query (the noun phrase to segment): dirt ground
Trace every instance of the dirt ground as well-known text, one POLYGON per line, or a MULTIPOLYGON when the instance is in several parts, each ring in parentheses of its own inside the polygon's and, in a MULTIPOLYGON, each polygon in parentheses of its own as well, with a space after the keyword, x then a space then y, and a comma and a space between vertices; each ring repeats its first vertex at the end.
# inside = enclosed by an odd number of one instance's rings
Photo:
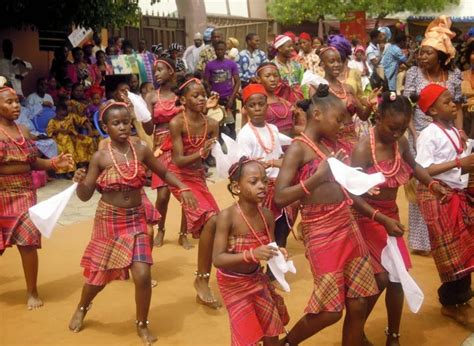
MULTIPOLYGON (((43 240, 43 248, 40 253, 39 291, 45 303, 44 307, 36 311, 27 311, 25 304, 25 287, 20 258, 16 249, 8 249, 0 260, 0 345, 140 345, 139 340, 135 333, 134 287, 131 281, 112 283, 97 297, 86 319, 84 330, 76 335, 66 328, 78 301, 83 280, 79 260, 91 234, 92 214, 86 216, 84 221, 73 221, 83 212, 75 199, 67 208, 67 218, 49 240, 43 240)), ((154 250, 153 278, 158 280, 158 286, 154 288, 149 318, 151 330, 159 336, 158 345, 226 345, 230 344, 227 310, 213 311, 195 303, 195 292, 192 285, 197 253, 197 248, 187 251, 177 245, 177 236, 180 219, 179 205, 172 199, 169 213, 164 247, 154 250)), ((401 332, 401 345, 430 345, 459 346, 472 333, 440 315, 436 291, 439 281, 432 258, 412 256, 414 268, 411 273, 425 294, 425 301, 419 314, 412 314, 406 306, 403 314, 401 332)), ((290 236, 288 249, 298 270, 296 275, 288 274, 288 279, 292 292, 283 294, 291 316, 290 328, 301 316, 312 289, 312 278, 302 245, 290 236)), ((377 345, 384 345, 384 330, 386 323, 384 302, 381 298, 367 324, 366 331, 370 339, 377 345)), ((303 345, 340 345, 342 321, 306 341, 303 345)), ((233 201, 225 187, 225 182, 219 182, 210 186, 221 207, 229 206, 233 201)), ((401 195, 400 202, 402 220, 406 220, 406 203, 401 195)), ((218 293, 213 274, 211 282, 214 292, 218 293)), ((89 202, 92 212, 96 202, 89 202)), ((150 191, 149 196, 154 200, 155 194, 150 191)), ((464 345, 473 345, 468 341, 464 345)))

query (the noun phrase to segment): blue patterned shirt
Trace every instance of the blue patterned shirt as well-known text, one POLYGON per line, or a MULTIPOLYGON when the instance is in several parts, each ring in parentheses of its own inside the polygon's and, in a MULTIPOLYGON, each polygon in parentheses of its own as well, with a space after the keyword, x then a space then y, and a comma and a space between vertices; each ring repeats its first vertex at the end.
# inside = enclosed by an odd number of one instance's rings
POLYGON ((268 61, 266 54, 261 50, 257 49, 250 53, 246 48, 239 53, 235 59, 239 69, 239 77, 243 83, 249 83, 251 78, 256 76, 256 71, 260 64, 268 61))

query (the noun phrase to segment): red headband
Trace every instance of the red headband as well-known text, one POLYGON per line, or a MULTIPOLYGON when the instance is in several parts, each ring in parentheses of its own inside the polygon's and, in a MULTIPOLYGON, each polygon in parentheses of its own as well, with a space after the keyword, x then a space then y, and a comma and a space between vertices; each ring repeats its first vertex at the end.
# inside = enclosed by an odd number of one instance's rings
POLYGON ((336 48, 331 46, 327 46, 329 47, 325 47, 320 50, 319 55, 321 59, 322 57, 325 53, 326 53, 331 50, 332 51, 334 51, 338 52, 336 48))
POLYGON ((16 90, 14 90, 14 89, 7 86, 2 86, 4 87, 0 87, 0 92, 9 91, 15 94, 16 96, 17 94, 16 90))
POLYGON ((249 97, 255 94, 261 94, 267 96, 269 96, 268 95, 263 85, 259 84, 251 83, 242 90, 242 95, 243 103, 245 104, 249 97))
POLYGON ((201 81, 199 79, 195 78, 192 78, 190 79, 182 84, 182 85, 177 89, 181 91, 183 89, 189 84, 192 82, 194 82, 198 84, 201 84, 201 81))
POLYGON ((311 37, 309 33, 304 32, 299 35, 299 39, 303 39, 309 41, 311 41, 311 37))
POLYGON ((267 65, 259 66, 256 71, 257 74, 262 70, 265 68, 269 68, 273 69, 278 70, 278 67, 276 65, 270 64, 265 64, 267 65))
POLYGON ((106 110, 107 110, 113 106, 119 106, 123 107, 128 108, 128 106, 126 103, 122 102, 116 102, 115 101, 108 103, 106 106, 101 109, 99 115, 99 119, 102 120, 104 114, 106 110))
POLYGON ((170 70, 175 71, 175 68, 169 64, 166 60, 160 59, 156 59, 154 63, 154 66, 155 68, 158 63, 162 63, 166 65, 170 70))
POLYGON ((421 91, 419 96, 418 105, 421 110, 422 110, 425 114, 428 110, 436 101, 441 95, 443 93, 447 90, 449 90, 438 84, 428 84, 425 88, 424 87, 421 91))

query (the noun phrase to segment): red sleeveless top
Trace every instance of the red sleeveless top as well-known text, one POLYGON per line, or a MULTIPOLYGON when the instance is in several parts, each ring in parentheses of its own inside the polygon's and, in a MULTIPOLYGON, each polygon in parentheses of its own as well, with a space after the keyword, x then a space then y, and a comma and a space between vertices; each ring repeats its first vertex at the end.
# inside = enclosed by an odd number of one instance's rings
MULTIPOLYGON (((107 192, 126 191, 136 190, 140 189, 144 186, 146 178, 146 170, 144 166, 141 162, 138 162, 138 172, 135 178, 128 180, 123 178, 117 170, 114 165, 109 166, 102 171, 97 180, 96 185, 97 190, 101 193, 107 192)), ((132 170, 134 169, 135 161, 130 161, 129 166, 124 162, 119 164, 120 170, 124 172, 127 176, 132 174, 132 170)))

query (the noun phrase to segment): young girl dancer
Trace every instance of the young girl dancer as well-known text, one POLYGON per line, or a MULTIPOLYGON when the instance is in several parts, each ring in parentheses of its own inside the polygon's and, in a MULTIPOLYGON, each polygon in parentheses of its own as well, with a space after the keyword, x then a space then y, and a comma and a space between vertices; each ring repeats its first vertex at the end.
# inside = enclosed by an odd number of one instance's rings
POLYGON ((27 129, 16 124, 15 120, 19 117, 21 108, 18 97, 14 89, 4 86, 5 81, 3 76, 0 87, 0 256, 8 246, 17 245, 21 257, 27 288, 27 309, 35 309, 41 307, 43 303, 38 294, 37 287, 38 263, 37 249, 41 247, 41 235, 28 216, 28 209, 36 204, 36 191, 33 183, 32 170, 66 169, 74 165, 71 154, 63 154, 50 160, 45 160, 38 157, 39 153, 27 129))
MULTIPOLYGON (((229 175, 230 183, 228 188, 233 196, 238 196, 239 200, 234 204, 220 213, 217 218, 217 230, 214 244, 213 259, 214 264, 218 269, 217 276, 218 285, 228 312, 231 328, 231 345, 255 345, 262 341, 264 345, 278 345, 278 335, 284 333, 284 327, 290 320, 282 297, 278 295, 267 277, 263 272, 260 261, 268 260, 277 254, 277 249, 268 245, 273 239, 274 218, 272 213, 267 209, 260 207, 266 196, 267 190, 267 179, 264 166, 258 161, 249 159, 245 156, 229 168, 229 175)), ((286 256, 286 250, 281 248, 282 253, 286 256)))
POLYGON ((369 254, 351 211, 352 202, 365 215, 372 215, 385 226, 390 234, 399 235, 403 234, 402 225, 381 213, 373 213, 376 211, 361 199, 350 195, 334 180, 326 160, 330 155, 342 160, 347 158, 348 145, 336 139, 344 123, 346 111, 343 102, 334 95, 329 93, 328 86, 321 84, 307 109, 308 121, 306 128, 294 141, 286 152, 276 184, 275 203, 281 207, 300 199, 303 234, 307 257, 310 263, 314 279, 314 289, 304 315, 291 330, 286 339, 287 344, 296 345, 326 327, 337 322, 341 317, 345 305, 347 311, 344 323, 342 345, 361 345, 367 305, 367 298, 378 293, 369 254), (299 181, 298 185, 293 185, 293 181, 299 181))
POLYGON ((443 86, 436 84, 430 84, 421 91, 418 105, 423 112, 433 118, 433 122, 423 130, 417 140, 417 152, 416 161, 428 170, 429 174, 436 180, 427 187, 419 185, 417 189, 417 198, 420 209, 428 228, 433 258, 437 267, 442 284, 438 290, 439 300, 442 306, 441 313, 453 319, 462 324, 470 324, 471 328, 474 324, 473 310, 467 302, 472 298, 471 281, 471 273, 474 269, 474 209, 466 193, 466 189, 468 181, 468 173, 474 172, 474 154, 467 155, 463 148, 463 144, 459 133, 453 124, 457 117, 457 109, 450 92, 443 86), (430 192, 441 184, 448 190, 448 203, 441 203, 433 198, 430 192))
MULTIPOLYGON (((409 149, 408 140, 403 136, 409 125, 413 111, 410 100, 403 96, 392 96, 388 93, 384 93, 376 119, 376 126, 370 130, 369 136, 362 138, 353 150, 351 164, 355 167, 361 167, 367 173, 381 172, 387 180, 379 187, 381 192, 377 195, 365 195, 364 198, 374 209, 399 221, 398 207, 396 203, 398 188, 408 182, 412 174, 420 181, 427 186, 433 181, 425 169, 417 165, 409 149)), ((379 290, 379 294, 368 298, 368 317, 383 290, 387 288, 385 300, 388 320, 388 326, 386 330, 387 340, 386 345, 399 345, 399 332, 404 296, 401 284, 396 282, 389 282, 388 274, 381 262, 381 254, 387 243, 387 232, 384 226, 368 217, 357 215, 357 220, 361 233, 370 252, 372 266, 379 290)), ((397 241, 399 249, 407 269, 411 268, 411 263, 407 247, 403 238, 398 236, 397 241)), ((444 190, 438 185, 434 185, 433 190, 438 197, 443 197, 444 190)))
POLYGON ((372 106, 369 102, 375 102, 374 97, 380 90, 374 90, 368 99, 365 106, 361 104, 353 88, 349 85, 343 83, 338 79, 343 70, 343 65, 340 54, 336 48, 332 47, 326 47, 320 50, 321 65, 325 73, 325 78, 329 84, 330 91, 345 103, 347 111, 344 117, 344 126, 341 133, 341 138, 353 146, 358 142, 358 139, 354 122, 352 116, 357 115, 361 121, 366 121, 372 111, 372 106))
MULTIPOLYGON (((169 130, 169 121, 182 111, 182 107, 176 105, 177 97, 172 90, 176 82, 175 67, 175 62, 167 58, 161 58, 155 61, 155 78, 159 86, 156 92, 152 92, 147 95, 145 99, 148 107, 153 116, 154 129, 152 133, 148 133, 154 135, 154 145, 155 155, 162 164, 167 168, 171 160, 171 144, 169 130)), ((165 227, 167 212, 170 196, 170 192, 167 185, 155 173, 152 177, 152 188, 157 190, 156 207, 161 215, 161 219, 158 225, 158 231, 154 243, 155 246, 159 247, 163 245, 163 240, 165 232, 165 227)), ((185 235, 179 235, 179 244, 186 248, 191 247, 185 235)))
POLYGON ((273 202, 275 182, 277 176, 281 165, 283 152, 279 137, 279 132, 276 126, 265 121, 265 116, 267 108, 267 94, 265 88, 260 84, 249 84, 242 92, 244 108, 250 121, 242 127, 237 137, 237 141, 241 156, 246 156, 252 159, 260 160, 266 169, 268 180, 268 192, 263 204, 264 207, 272 211, 275 222, 275 241, 280 246, 285 247, 289 229, 287 217, 284 209, 277 208, 273 202))
POLYGON ((146 179, 145 172, 148 167, 169 184, 177 187, 181 202, 188 207, 196 207, 196 202, 186 186, 164 168, 154 157, 150 149, 139 141, 129 140, 132 119, 126 103, 112 102, 101 110, 102 126, 111 138, 106 149, 100 150, 94 154, 86 174, 84 169, 77 170, 74 179, 78 183, 77 194, 82 201, 90 200, 96 188, 102 195, 97 209, 92 237, 84 253, 81 263, 86 279, 80 301, 68 327, 76 333, 82 329, 84 319, 95 297, 111 280, 127 280, 131 270, 136 288, 136 317, 137 333, 145 344, 150 344, 157 340, 148 329, 148 313, 151 296, 151 288, 150 267, 152 263, 150 242, 148 238, 145 214, 141 192, 146 179))
POLYGON ((260 65, 257 71, 258 80, 265 88, 267 95, 267 103, 266 120, 268 123, 276 126, 280 132, 291 137, 299 133, 304 129, 306 121, 305 117, 296 112, 294 107, 286 100, 277 96, 275 92, 280 82, 280 74, 277 66, 274 63, 268 62, 260 65))
MULTIPOLYGON (((218 123, 214 120, 206 117, 206 95, 205 88, 198 79, 181 77, 177 84, 176 93, 178 97, 179 104, 183 106, 185 110, 170 120, 169 127, 173 145, 172 154, 172 160, 168 168, 184 183, 189 187, 198 200, 199 207, 193 210, 183 205, 183 216, 181 226, 180 235, 191 233, 194 238, 199 238, 198 259, 196 275, 194 286, 197 292, 196 302, 218 309, 221 305, 213 295, 209 286, 209 281, 212 262, 212 251, 215 229, 215 221, 216 215, 219 211, 216 201, 208 189, 205 179, 205 173, 202 161, 209 155, 218 135, 218 123)), ((170 186, 170 190, 176 198, 179 190, 170 186)))

